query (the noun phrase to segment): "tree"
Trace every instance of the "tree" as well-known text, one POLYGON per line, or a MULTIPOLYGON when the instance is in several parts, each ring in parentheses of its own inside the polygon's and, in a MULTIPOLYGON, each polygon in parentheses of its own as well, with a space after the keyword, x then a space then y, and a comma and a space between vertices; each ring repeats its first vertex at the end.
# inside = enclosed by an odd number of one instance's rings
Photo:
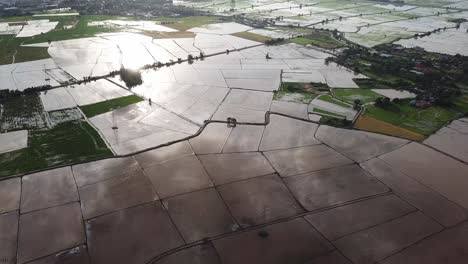
POLYGON ((361 100, 360 99, 356 99, 355 98, 354 103, 353 109, 358 111, 361 110, 362 106, 361 100))
POLYGON ((137 70, 135 70, 127 69, 122 66, 120 70, 120 77, 122 81, 124 81, 127 87, 130 88, 140 85, 143 83, 141 73, 137 70))

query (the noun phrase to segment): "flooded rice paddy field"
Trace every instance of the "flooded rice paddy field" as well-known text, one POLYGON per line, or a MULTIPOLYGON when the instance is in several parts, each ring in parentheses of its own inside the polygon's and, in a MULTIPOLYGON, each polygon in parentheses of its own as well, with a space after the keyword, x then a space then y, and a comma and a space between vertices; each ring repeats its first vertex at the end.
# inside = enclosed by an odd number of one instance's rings
MULTIPOLYGON (((74 261, 78 263, 189 263, 194 260, 206 263, 301 263, 307 262, 354 263, 419 263, 422 258, 437 263, 450 259, 460 264, 468 261, 459 249, 467 250, 468 218, 467 171, 468 154, 462 143, 468 140, 468 120, 464 118, 454 121, 421 143, 381 134, 333 127, 317 123, 324 116, 353 119, 357 111, 352 108, 353 99, 371 100, 379 94, 391 98, 409 98, 414 94, 390 89, 359 89, 354 80, 367 77, 325 61, 332 52, 292 43, 272 46, 231 35, 243 31, 271 37, 287 37, 298 32, 275 28, 259 29, 235 23, 219 23, 196 27, 181 38, 159 37, 176 31, 151 22, 107 20, 97 26, 131 30, 85 38, 34 44, 48 49, 50 59, 0 66, 0 87, 15 91, 41 85, 62 86, 36 95, 21 96, 0 101, 0 177, 23 173, 58 165, 62 167, 0 181, 0 229, 5 231, 0 238, 5 259, 20 263, 74 261), (136 69, 146 64, 163 63, 198 55, 202 52, 206 55, 203 59, 142 71, 142 84, 128 88, 118 75, 78 85, 67 84, 85 77, 104 75, 121 67, 136 69), (258 124, 218 123, 229 118, 258 124), (330 88, 340 88, 340 99, 326 93, 330 88), (285 82, 294 87, 304 85, 303 90, 285 90, 285 82), (118 103, 129 97, 143 97, 128 104, 118 103), (148 37, 143 31, 158 32, 158 38, 148 37), (266 116, 268 110, 289 116, 273 114, 266 116), (205 119, 219 122, 205 124, 205 119), (126 154, 130 156, 107 158, 126 154)), ((404 6, 338 1, 309 3, 259 1, 178 3, 225 14, 227 9, 259 18, 285 17, 278 24, 298 24, 309 27, 323 19, 338 18, 322 26, 330 29, 341 28, 349 36, 370 36, 371 29, 380 28, 371 37, 354 39, 370 46, 401 37, 405 26, 416 32, 448 23, 441 16, 421 18, 423 25, 413 25, 404 18, 429 15, 437 10, 445 11, 444 5, 461 5, 452 1, 425 1, 430 7, 416 7, 423 0, 415 0, 404 6), (383 10, 395 12, 376 15, 366 14, 383 10)))
MULTIPOLYGON (((0 84, 3 89, 22 91, 30 87, 48 85, 61 87, 40 93, 36 99, 38 107, 25 118, 2 114, 2 130, 49 128, 64 122, 83 119, 80 107, 103 103, 133 95, 141 97, 145 100, 129 106, 111 107, 90 118, 89 122, 97 129, 114 153, 125 154, 155 146, 192 135, 208 120, 217 120, 232 117, 242 122, 264 122, 267 110, 316 121, 323 115, 353 120, 357 113, 350 104, 337 101, 328 101, 295 92, 283 93, 280 89, 282 83, 314 83, 330 88, 359 89, 354 80, 368 77, 332 63, 325 63, 325 59, 333 55, 335 51, 291 43, 270 46, 241 37, 243 32, 273 38, 288 38, 309 32, 314 28, 340 31, 347 40, 369 47, 445 27, 446 31, 423 38, 399 40, 403 46, 419 46, 439 52, 463 53, 462 46, 467 37, 463 23, 460 30, 453 29, 455 18, 464 18, 467 13, 457 7, 405 5, 399 6, 362 2, 358 3, 338 0, 321 2, 243 1, 228 4, 222 1, 189 3, 177 2, 220 15, 243 14, 246 18, 275 20, 275 25, 262 29, 234 22, 203 24, 180 32, 169 23, 161 26, 161 22, 111 19, 87 22, 89 27, 118 29, 118 32, 102 33, 90 37, 30 44, 22 47, 46 47, 50 58, 41 60, 0 66, 0 84), (110 77, 79 85, 67 84, 88 77, 101 76, 122 68, 137 69, 145 65, 175 62, 204 54, 203 59, 142 71, 142 84, 129 89, 119 77, 110 77), (453 39, 450 45, 444 45, 440 39, 453 39)), ((375 90, 376 94, 392 98, 411 98, 413 94, 390 90, 375 90)), ((29 35, 27 25, 18 30, 13 26, 0 24, 0 32, 29 35)), ((260 131, 250 130, 238 135, 249 143, 248 137, 258 137, 260 131)), ((37 30, 45 30, 47 20, 35 20, 37 30)))
MULTIPOLYGON (((454 17, 468 19, 466 0, 456 3, 449 1, 409 1, 404 5, 382 4, 369 2, 329 1, 318 2, 314 1, 273 1, 237 1, 232 3, 221 1, 202 1, 192 2, 178 1, 177 4, 189 6, 221 15, 234 14, 239 14, 256 19, 274 19, 277 25, 294 26, 335 30, 345 33, 346 38, 359 44, 369 47, 398 40, 402 38, 411 38, 414 34, 427 32, 446 27, 450 28, 457 25, 450 20, 454 17)), ((467 39, 465 30, 461 30, 459 35, 438 33, 440 39, 453 39, 452 44, 456 50, 461 52, 465 44, 459 38, 467 39)), ((424 40, 422 43, 413 44, 438 52, 444 52, 444 48, 437 48, 443 44, 435 42, 424 45, 424 40)), ((450 52, 448 47, 445 52, 450 52)))

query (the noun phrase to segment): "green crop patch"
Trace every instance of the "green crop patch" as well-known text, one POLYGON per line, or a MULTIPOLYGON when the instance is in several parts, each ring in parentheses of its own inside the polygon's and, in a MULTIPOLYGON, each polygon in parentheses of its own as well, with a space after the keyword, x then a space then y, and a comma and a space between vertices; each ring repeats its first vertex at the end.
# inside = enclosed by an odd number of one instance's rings
POLYGON ((139 102, 143 100, 141 97, 135 95, 131 95, 129 96, 123 97, 105 101, 93 104, 82 106, 80 107, 83 112, 88 118, 101 114, 123 107, 139 102))
POLYGON ((399 104, 394 104, 391 110, 382 109, 382 108, 374 106, 368 106, 366 110, 365 115, 369 116, 388 123, 425 135, 429 135, 458 117, 461 114, 453 110, 435 106, 424 109, 420 109, 409 105, 409 100, 402 100, 399 104))
POLYGON ((29 172, 54 166, 77 163, 100 158, 109 157, 113 155, 111 151, 99 135, 87 122, 79 121, 73 121, 60 124, 53 128, 48 130, 34 130, 29 132, 27 148, 11 152, 0 154, 0 177, 29 172))

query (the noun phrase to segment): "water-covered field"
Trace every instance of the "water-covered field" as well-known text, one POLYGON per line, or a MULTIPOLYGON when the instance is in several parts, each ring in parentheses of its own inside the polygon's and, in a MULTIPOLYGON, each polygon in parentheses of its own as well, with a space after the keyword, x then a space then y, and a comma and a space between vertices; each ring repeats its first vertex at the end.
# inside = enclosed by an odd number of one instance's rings
MULTIPOLYGON (((395 41, 406 47, 419 46, 431 51, 453 54, 465 54, 464 47, 468 40, 464 20, 467 15, 462 6, 453 7, 451 3, 427 6, 417 2, 399 6, 365 1, 357 2, 339 0, 318 2, 274 1, 238 1, 231 3, 220 1, 176 2, 179 4, 214 13, 219 16, 188 17, 179 19, 165 18, 142 20, 121 17, 61 15, 56 18, 45 16, 14 23, 0 21, 1 41, 14 49, 13 55, 9 50, 0 67, 0 87, 5 90, 23 91, 30 87, 50 86, 55 88, 37 95, 1 101, 2 131, 52 129, 64 123, 82 120, 91 124, 114 153, 124 154, 180 139, 194 134, 206 120, 222 120, 230 117, 242 122, 263 122, 266 111, 273 111, 316 121, 322 116, 353 120, 358 112, 353 107, 354 100, 363 99, 364 103, 372 103, 377 97, 408 98, 415 94, 393 90, 364 90, 356 82, 369 77, 326 60, 340 53, 343 47, 353 44, 370 47, 395 41), (119 75, 112 77, 107 74, 124 68, 134 70, 159 63, 164 66, 141 71, 142 83, 129 89, 119 75), (17 105, 30 106, 16 112, 11 100, 23 101, 17 105), (87 119, 83 113, 90 107, 99 110, 87 119), (43 54, 28 61, 27 54, 35 54, 35 49, 40 49, 43 54), (95 76, 98 80, 75 85, 74 82, 95 76), (258 28, 252 21, 260 22, 270 20, 268 27, 258 28), (338 88, 341 94, 330 96, 329 88, 338 88), (429 31, 436 31, 429 36, 415 38, 414 34, 423 34, 429 31), (284 39, 275 45, 264 45, 278 38, 284 39), (295 89, 283 89, 285 82, 295 89), (18 63, 7 64, 11 58, 18 63)), ((260 131, 248 131, 254 136, 260 131)))

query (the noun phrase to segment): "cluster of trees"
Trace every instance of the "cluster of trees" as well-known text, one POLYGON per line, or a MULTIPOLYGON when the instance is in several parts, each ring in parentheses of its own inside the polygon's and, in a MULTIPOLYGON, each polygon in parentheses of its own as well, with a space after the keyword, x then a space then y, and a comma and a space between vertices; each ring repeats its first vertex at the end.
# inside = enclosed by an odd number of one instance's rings
MULTIPOLYGON (((373 50, 357 46, 348 48, 336 57, 331 57, 326 59, 326 63, 333 62, 351 69, 358 73, 363 73, 369 76, 375 76, 374 80, 380 84, 393 88, 410 91, 418 95, 423 98, 430 98, 438 105, 450 105, 454 98, 461 94, 459 84, 468 82, 468 57, 459 55, 452 56, 448 55, 427 52, 418 48, 406 49, 396 45, 380 45, 373 50)), ((385 102, 375 102, 385 107, 385 102)))
POLYGON ((140 85, 143 83, 141 72, 137 70, 127 69, 123 67, 120 70, 120 77, 122 81, 124 81, 127 87, 130 88, 140 85))
POLYGON ((275 39, 266 40, 265 43, 267 45, 277 45, 282 43, 286 40, 283 38, 273 38, 275 39))
POLYGON ((40 92, 49 90, 52 86, 48 85, 44 85, 42 86, 27 88, 26 89, 22 91, 16 90, 0 90, 0 100, 16 97, 22 96, 23 95, 36 94, 40 92))

